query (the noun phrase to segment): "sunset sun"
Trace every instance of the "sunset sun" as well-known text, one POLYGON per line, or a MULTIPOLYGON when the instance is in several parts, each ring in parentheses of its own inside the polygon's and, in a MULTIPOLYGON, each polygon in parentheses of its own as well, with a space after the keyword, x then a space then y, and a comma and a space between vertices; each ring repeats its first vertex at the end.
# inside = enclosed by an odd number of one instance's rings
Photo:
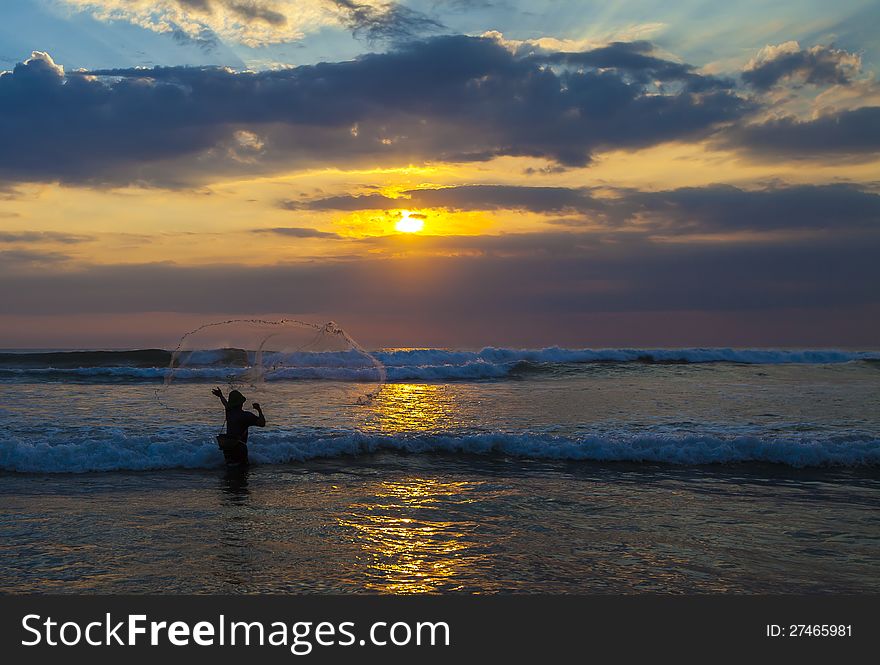
POLYGON ((424 226, 424 221, 423 216, 407 211, 402 211, 400 218, 395 225, 395 229, 399 232, 404 233, 416 233, 421 231, 424 226))

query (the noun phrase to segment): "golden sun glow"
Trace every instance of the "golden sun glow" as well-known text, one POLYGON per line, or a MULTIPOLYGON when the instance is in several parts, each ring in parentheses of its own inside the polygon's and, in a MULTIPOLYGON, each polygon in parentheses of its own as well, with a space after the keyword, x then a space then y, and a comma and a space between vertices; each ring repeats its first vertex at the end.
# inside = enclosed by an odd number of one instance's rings
POLYGON ((395 223, 395 228, 398 232, 405 233, 416 233, 420 231, 424 228, 424 220, 423 216, 405 210, 401 212, 401 218, 395 223))

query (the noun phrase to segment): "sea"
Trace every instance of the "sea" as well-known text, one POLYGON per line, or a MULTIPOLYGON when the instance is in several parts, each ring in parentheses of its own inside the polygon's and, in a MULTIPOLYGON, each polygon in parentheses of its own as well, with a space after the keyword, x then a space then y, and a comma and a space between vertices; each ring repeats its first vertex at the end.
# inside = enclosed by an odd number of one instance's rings
POLYGON ((320 363, 295 365, 250 385, 230 385, 230 353, 207 350, 201 365, 174 373, 170 350, 0 350, 0 590, 5 593, 289 593, 809 594, 880 593, 880 352, 818 349, 388 349, 372 352, 383 378, 320 363), (224 427, 224 411, 211 389, 235 387, 262 406, 268 426, 250 429, 250 468, 228 470, 214 436, 224 427))

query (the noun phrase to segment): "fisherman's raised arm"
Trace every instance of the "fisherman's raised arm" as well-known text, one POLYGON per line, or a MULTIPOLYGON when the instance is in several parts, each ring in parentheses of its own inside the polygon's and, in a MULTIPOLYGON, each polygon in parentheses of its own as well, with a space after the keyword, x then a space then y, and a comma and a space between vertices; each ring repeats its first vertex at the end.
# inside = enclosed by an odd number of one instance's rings
POLYGON ((258 418, 254 425, 261 427, 265 427, 266 423, 266 420, 261 408, 260 403, 254 402, 252 406, 256 410, 258 414, 258 418))
POLYGON ((223 395, 222 390, 218 387, 214 389, 213 388, 212 393, 220 399, 225 409, 228 405, 227 400, 223 395))

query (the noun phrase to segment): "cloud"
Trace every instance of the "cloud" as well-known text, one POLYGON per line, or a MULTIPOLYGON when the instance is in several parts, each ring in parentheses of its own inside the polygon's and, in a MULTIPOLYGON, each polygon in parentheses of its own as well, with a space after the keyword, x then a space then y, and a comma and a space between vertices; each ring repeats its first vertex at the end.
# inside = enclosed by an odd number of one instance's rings
POLYGON ((851 184, 802 185, 746 190, 729 185, 714 185, 702 187, 685 187, 672 190, 653 192, 625 191, 607 207, 606 213, 619 224, 638 218, 644 222, 652 233, 702 233, 746 231, 825 230, 839 232, 866 231, 880 234, 880 195, 851 184))
POLYGON ((466 185, 402 191, 402 197, 394 198, 377 194, 338 196, 282 204, 289 209, 330 210, 350 211, 374 209, 415 208, 442 208, 458 210, 524 210, 537 213, 577 213, 594 222, 602 222, 610 229, 633 225, 647 233, 710 233, 740 231, 772 231, 802 229, 843 231, 861 229, 880 231, 880 194, 852 184, 775 186, 761 189, 743 189, 729 185, 720 184, 701 187, 686 187, 662 191, 612 190, 613 196, 601 195, 591 188, 537 187, 498 185, 466 185))
POLYGON ((489 30, 482 33, 483 37, 491 37, 513 52, 526 53, 581 52, 615 43, 631 43, 636 42, 647 43, 645 40, 652 35, 666 28, 667 24, 660 22, 651 22, 617 27, 610 31, 583 38, 563 38, 551 36, 546 36, 518 39, 507 37, 501 32, 496 30, 489 30))
POLYGON ((11 184, 0 181, 0 201, 10 201, 15 200, 21 197, 21 192, 12 185, 11 184))
POLYGON ((219 45, 219 39, 211 30, 205 29, 198 34, 192 35, 175 26, 170 32, 173 39, 178 43, 184 45, 193 45, 207 52, 213 51, 219 45))
MULTIPOLYGON (((70 257, 62 253, 51 251, 39 251, 27 249, 13 249, 11 250, 0 250, 0 266, 10 271, 9 279, 19 279, 20 275, 14 274, 21 269, 30 270, 36 268, 42 270, 51 265, 66 262, 70 257)), ((21 286, 17 281, 16 288, 21 286)))
POLYGON ((514 257, 529 259, 544 257, 571 258, 582 257, 618 240, 610 234, 563 231, 543 231, 526 233, 505 233, 494 235, 427 235, 423 234, 404 236, 397 234, 364 237, 356 240, 356 243, 373 248, 387 250, 393 255, 426 256, 514 257))
MULTIPOLYGON (((261 21, 269 25, 282 26, 287 24, 288 20, 286 15, 273 7, 279 6, 275 3, 269 3, 259 2, 255 0, 232 0, 234 1, 224 3, 233 14, 246 21, 261 21)), ((204 4, 207 0, 188 0, 188 4, 204 4)))
POLYGON ((289 210, 300 210, 304 209, 315 210, 344 210, 348 211, 380 209, 387 209, 400 207, 405 203, 409 205, 409 202, 379 194, 365 194, 363 195, 343 195, 303 201, 285 200, 279 204, 281 208, 289 210))
POLYGON ((31 56, 26 62, 29 65, 34 76, 42 76, 48 79, 59 78, 64 77, 65 72, 63 66, 56 63, 53 59, 47 52, 39 51, 32 51, 31 56))
POLYGON ((589 50, 578 52, 539 52, 533 57, 551 63, 592 67, 604 70, 617 70, 625 72, 639 82, 646 85, 654 81, 670 82, 677 81, 685 82, 694 90, 721 89, 732 88, 734 84, 729 80, 701 75, 694 66, 662 59, 653 55, 653 44, 644 41, 616 42, 589 50))
POLYGON ((620 59, 616 67, 559 64, 548 66, 546 57, 516 56, 492 39, 452 36, 412 42, 381 54, 368 54, 355 60, 256 73, 216 68, 161 67, 60 74, 36 56, 0 76, 0 179, 106 183, 149 182, 174 186, 227 173, 260 172, 303 166, 340 166, 483 160, 503 155, 542 157, 562 165, 587 165, 596 150, 637 149, 667 141, 701 139, 750 112, 754 106, 715 79, 698 75, 676 63, 653 66, 646 81, 644 61, 619 45, 594 57, 605 65, 620 59), (254 136, 263 149, 243 163, 230 152, 242 130, 254 136))
POLYGON ((486 9, 498 6, 504 4, 504 0, 433 0, 434 6, 445 6, 452 10, 465 12, 477 9, 486 9))
POLYGON ((307 209, 312 210, 360 210, 406 208, 442 208, 462 210, 522 209, 537 212, 559 211, 568 209, 591 210, 601 207, 586 190, 558 187, 531 187, 483 184, 405 190, 396 198, 379 194, 343 195, 305 201, 283 201, 280 207, 293 210, 307 209))
POLYGON ((746 66, 741 77, 746 83, 759 90, 766 90, 784 81, 793 79, 814 85, 848 85, 861 68, 861 59, 859 55, 824 45, 818 45, 808 49, 802 49, 797 42, 791 41, 777 46, 766 46, 746 66))
POLYGON ((872 72, 863 72, 861 55, 823 44, 804 50, 795 40, 775 46, 766 46, 747 64, 742 73, 741 79, 756 92, 755 99, 760 101, 765 111, 761 118, 747 118, 744 122, 734 123, 716 137, 722 147, 738 149, 760 160, 783 160, 797 158, 861 160, 868 159, 880 149, 880 130, 877 122, 880 97, 880 90, 872 72))
MULTIPOLYGON (((224 312, 244 314, 283 311, 434 321, 448 329, 499 319, 543 317, 545 326, 570 315, 588 312, 761 311, 798 307, 818 311, 829 308, 862 307, 880 305, 878 247, 876 237, 805 238, 780 242, 722 243, 656 243, 623 235, 607 238, 585 233, 535 233, 504 236, 428 239, 478 251, 478 255, 416 256, 394 259, 368 258, 261 266, 221 265, 193 267, 165 264, 91 266, 73 270, 42 269, 14 275, 17 288, 0 290, 0 311, 11 314, 165 311, 192 313, 224 312)), ((0 277, 11 268, 0 262, 0 277)))
POLYGON ((537 212, 556 212, 567 210, 589 211, 600 209, 603 205, 597 202, 590 193, 584 190, 560 187, 525 187, 498 185, 465 185, 461 186, 431 189, 408 190, 402 193, 410 197, 414 207, 439 207, 457 209, 516 209, 537 212))
POLYGON ((342 236, 336 233, 320 231, 312 228, 296 227, 278 227, 274 228, 258 229, 258 232, 269 233, 285 236, 299 238, 312 238, 335 239, 342 239, 342 236))
POLYGON ((274 0, 61 0, 75 10, 86 12, 101 21, 125 21, 154 32, 170 34, 177 39, 189 38, 197 41, 202 40, 208 35, 254 47, 300 39, 306 33, 333 22, 333 17, 326 10, 324 0, 303 0, 296 3, 287 3, 274 0))
POLYGON ((825 114, 813 119, 801 120, 791 116, 771 119, 764 122, 733 126, 717 137, 724 147, 744 150, 761 159, 816 158, 836 157, 874 159, 880 151, 880 106, 868 106, 860 108, 825 114))
POLYGON ((331 0, 339 10, 342 23, 357 37, 366 37, 369 41, 388 40, 398 40, 413 37, 423 33, 435 31, 444 27, 440 22, 410 8, 395 2, 390 2, 379 4, 349 0, 331 0))
POLYGON ((104 21, 125 21, 155 32, 169 34, 177 40, 189 40, 205 48, 212 48, 218 38, 254 48, 274 44, 295 41, 326 26, 341 26, 372 41, 405 38, 442 27, 438 22, 413 9, 388 0, 250 0, 62 0, 66 5, 104 21))
POLYGON ((55 232, 37 231, 8 232, 0 231, 0 243, 49 243, 72 244, 84 242, 91 240, 91 236, 55 232))

